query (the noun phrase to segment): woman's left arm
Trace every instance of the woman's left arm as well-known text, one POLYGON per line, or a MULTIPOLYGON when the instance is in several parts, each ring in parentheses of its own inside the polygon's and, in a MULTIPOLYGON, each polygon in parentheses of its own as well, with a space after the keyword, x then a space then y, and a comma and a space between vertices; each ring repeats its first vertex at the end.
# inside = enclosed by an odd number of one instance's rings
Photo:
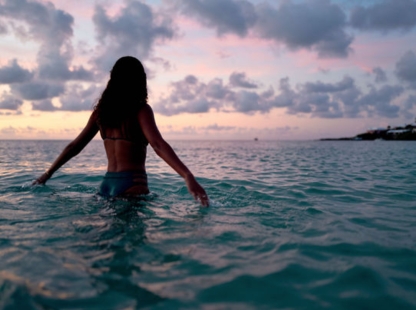
POLYGON ((45 184, 48 179, 52 176, 54 172, 58 170, 58 169, 72 158, 79 154, 90 141, 92 140, 99 130, 97 123, 96 113, 94 111, 89 119, 88 123, 82 131, 72 142, 67 145, 58 157, 47 171, 41 176, 32 183, 32 185, 37 184, 45 184))

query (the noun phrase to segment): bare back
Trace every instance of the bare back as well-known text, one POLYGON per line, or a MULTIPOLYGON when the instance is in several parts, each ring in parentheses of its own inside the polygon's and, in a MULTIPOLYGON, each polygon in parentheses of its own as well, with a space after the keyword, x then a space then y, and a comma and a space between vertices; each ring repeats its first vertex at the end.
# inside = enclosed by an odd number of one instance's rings
POLYGON ((149 192, 145 167, 145 163, 148 143, 143 133, 137 115, 136 117, 127 119, 118 126, 103 126, 98 124, 101 136, 103 140, 108 162, 107 169, 107 173, 100 188, 100 192, 106 193, 106 189, 114 189, 114 184, 108 179, 116 177, 118 183, 129 184, 126 186, 123 185, 122 190, 117 194, 124 196, 147 194, 149 192), (124 175, 119 173, 130 173, 128 178, 122 177, 124 175))
POLYGON ((135 145, 135 144, 129 141, 123 140, 115 140, 106 138, 108 139, 104 139, 104 145, 108 161, 107 171, 110 172, 136 171, 145 172, 145 163, 146 149, 143 150, 142 146, 135 145))

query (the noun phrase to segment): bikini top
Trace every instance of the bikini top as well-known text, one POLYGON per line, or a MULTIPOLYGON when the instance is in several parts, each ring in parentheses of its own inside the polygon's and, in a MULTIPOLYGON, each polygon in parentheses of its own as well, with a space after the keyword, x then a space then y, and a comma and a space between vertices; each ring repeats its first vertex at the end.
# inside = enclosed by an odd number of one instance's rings
MULTIPOLYGON (((140 125, 137 120, 128 119, 122 123, 120 127, 116 128, 120 130, 120 135, 114 136, 106 136, 105 132, 108 127, 100 127, 100 134, 103 140, 122 140, 130 142, 136 144, 142 145, 145 147, 149 144, 142 130, 140 125)), ((115 127, 111 129, 116 129, 115 127)))

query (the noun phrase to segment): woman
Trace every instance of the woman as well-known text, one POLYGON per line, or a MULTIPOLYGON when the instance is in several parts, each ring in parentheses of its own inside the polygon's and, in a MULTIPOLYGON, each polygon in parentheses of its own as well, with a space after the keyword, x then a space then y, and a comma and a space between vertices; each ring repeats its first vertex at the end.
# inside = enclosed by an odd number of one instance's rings
POLYGON ((107 171, 99 190, 99 194, 106 196, 135 196, 149 193, 145 168, 146 150, 148 142, 152 146, 156 153, 181 176, 183 177, 190 193, 204 206, 208 206, 209 202, 206 192, 198 182, 190 171, 181 161, 170 146, 162 137, 156 125, 152 109, 147 103, 147 87, 146 74, 140 61, 133 57, 127 56, 119 59, 114 65, 107 85, 87 124, 77 138, 66 147, 47 171, 33 183, 36 184, 43 184, 63 165, 73 157, 80 153, 83 148, 88 144, 99 131, 103 140, 108 161, 107 171))

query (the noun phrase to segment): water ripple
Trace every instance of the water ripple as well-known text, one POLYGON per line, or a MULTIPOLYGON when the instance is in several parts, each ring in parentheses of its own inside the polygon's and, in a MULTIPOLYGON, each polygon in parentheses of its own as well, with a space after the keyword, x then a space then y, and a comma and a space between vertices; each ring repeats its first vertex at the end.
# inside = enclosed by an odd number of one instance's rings
POLYGON ((105 168, 105 160, 101 142, 94 142, 73 161, 64 166, 46 186, 30 186, 30 182, 46 168, 66 142, 7 141, 0 144, 0 158, 3 169, 0 174, 0 309, 133 309, 137 308, 166 309, 277 309, 414 309, 416 305, 416 233, 414 229, 416 222, 416 160, 408 154, 415 154, 416 147, 413 143, 295 142, 230 142, 224 141, 184 142, 176 141, 171 144, 205 187, 211 198, 211 208, 201 208, 190 196, 183 181, 150 150, 147 165, 151 194, 134 200, 104 199, 95 194, 105 168))

